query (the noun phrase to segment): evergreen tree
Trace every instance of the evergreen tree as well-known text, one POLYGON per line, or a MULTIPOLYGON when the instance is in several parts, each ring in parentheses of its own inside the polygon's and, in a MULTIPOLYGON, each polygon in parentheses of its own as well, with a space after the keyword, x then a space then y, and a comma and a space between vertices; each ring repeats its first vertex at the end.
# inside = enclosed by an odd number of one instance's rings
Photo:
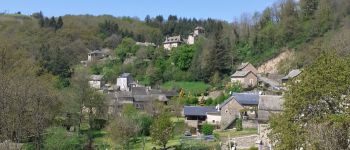
POLYGON ((112 34, 116 34, 119 30, 119 28, 118 24, 110 20, 105 20, 104 23, 100 23, 99 25, 99 29, 103 39, 104 39, 112 35, 112 34))
POLYGON ((58 19, 56 26, 56 29, 58 29, 62 28, 63 24, 63 21, 61 15, 58 19))
POLYGON ((147 23, 148 25, 151 21, 151 19, 149 15, 148 14, 145 18, 146 25, 147 23))
POLYGON ((302 14, 305 19, 309 19, 313 18, 314 13, 316 10, 318 6, 319 0, 301 0, 300 3, 302 14))
POLYGON ((223 27, 221 22, 218 22, 215 29, 216 30, 214 36, 214 44, 213 48, 210 49, 208 55, 207 63, 209 71, 211 74, 212 77, 216 71, 217 72, 220 74, 220 75, 229 73, 230 71, 230 55, 229 51, 224 43, 222 35, 223 33, 223 27))
POLYGON ((55 30, 56 26, 56 21, 54 17, 51 17, 50 21, 49 22, 49 27, 54 28, 55 30))
POLYGON ((47 17, 44 18, 44 23, 43 27, 49 27, 50 21, 51 20, 47 17))

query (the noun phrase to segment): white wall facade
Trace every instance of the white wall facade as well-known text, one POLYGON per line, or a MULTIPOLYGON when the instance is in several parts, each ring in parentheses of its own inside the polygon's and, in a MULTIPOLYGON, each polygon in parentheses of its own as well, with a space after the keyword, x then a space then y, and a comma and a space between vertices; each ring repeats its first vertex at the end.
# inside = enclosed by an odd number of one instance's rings
POLYGON ((179 43, 166 43, 166 45, 165 43, 163 47, 165 48, 163 49, 170 50, 175 47, 178 47, 179 45, 179 43))
POLYGON ((121 91, 129 91, 128 83, 127 78, 117 78, 117 86, 119 86, 121 91))
POLYGON ((193 35, 189 35, 187 40, 187 44, 192 45, 193 45, 195 41, 195 37, 193 35))
POLYGON ((221 117, 220 114, 207 114, 207 122, 208 124, 219 125, 221 121, 221 117))
POLYGON ((91 88, 100 89, 101 87, 101 81, 89 81, 89 84, 91 88))

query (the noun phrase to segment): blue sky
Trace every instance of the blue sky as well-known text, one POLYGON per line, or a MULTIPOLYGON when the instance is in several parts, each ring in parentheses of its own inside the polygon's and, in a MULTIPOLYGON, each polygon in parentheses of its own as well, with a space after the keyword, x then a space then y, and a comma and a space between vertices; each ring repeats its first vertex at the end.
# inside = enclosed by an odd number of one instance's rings
POLYGON ((181 17, 193 18, 194 17, 198 19, 209 18, 222 19, 231 22, 236 18, 238 18, 243 13, 252 13, 256 11, 261 11, 268 6, 270 6, 277 0, 200 0, 126 0, 1 0, 0 5, 0 12, 5 12, 12 13, 20 11, 24 14, 30 14, 34 12, 42 11, 45 16, 58 16, 67 14, 71 14, 75 15, 80 14, 89 14, 96 15, 109 14, 115 16, 123 16, 138 17, 142 20, 148 14, 151 16, 155 16, 160 14, 166 17, 170 14, 174 14, 181 17))

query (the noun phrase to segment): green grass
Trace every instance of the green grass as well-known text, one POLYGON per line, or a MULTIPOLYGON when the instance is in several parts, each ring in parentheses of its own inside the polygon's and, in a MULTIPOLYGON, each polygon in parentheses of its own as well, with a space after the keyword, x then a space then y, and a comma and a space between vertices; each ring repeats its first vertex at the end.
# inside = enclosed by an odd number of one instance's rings
POLYGON ((178 89, 183 88, 187 95, 190 91, 191 95, 199 95, 206 92, 211 86, 208 84, 203 83, 205 82, 186 82, 182 81, 180 82, 170 81, 165 83, 161 86, 162 88, 170 90, 171 89, 178 89))
POLYGON ((185 118, 183 117, 172 117, 170 118, 172 122, 176 123, 181 122, 185 122, 185 118))
MULTIPOLYGON (((150 137, 145 137, 145 150, 150 150, 154 147, 156 147, 158 150, 160 147, 156 145, 152 142, 150 137)), ((175 146, 180 145, 180 137, 182 136, 176 135, 178 136, 174 136, 171 140, 170 139, 167 145, 167 147, 171 147, 175 146)), ((136 143, 130 143, 131 147, 131 150, 138 150, 142 149, 142 140, 140 137, 136 143)))
POLYGON ((232 139, 232 137, 236 137, 250 135, 257 134, 258 132, 257 128, 246 128, 241 131, 230 130, 228 131, 220 131, 218 130, 214 131, 214 134, 218 134, 220 138, 227 138, 229 135, 232 139))

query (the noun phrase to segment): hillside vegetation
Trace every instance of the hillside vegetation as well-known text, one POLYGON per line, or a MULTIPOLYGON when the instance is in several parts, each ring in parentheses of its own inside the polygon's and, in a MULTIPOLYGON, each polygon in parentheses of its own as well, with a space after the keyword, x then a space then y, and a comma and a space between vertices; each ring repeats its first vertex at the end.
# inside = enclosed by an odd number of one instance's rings
MULTIPOLYGON (((180 18, 175 15, 171 15, 166 18, 161 15, 142 19, 127 17, 80 15, 68 15, 57 17, 50 17, 41 12, 30 15, 0 13, 0 142, 7 140, 24 143, 30 143, 33 149, 45 149, 44 136, 54 130, 59 130, 50 127, 58 126, 67 128, 74 127, 82 143, 74 146, 82 146, 92 149, 94 142, 94 130, 100 130, 105 123, 102 118, 106 118, 105 96, 89 88, 87 80, 90 74, 103 74, 109 83, 115 84, 117 77, 124 72, 129 72, 141 84, 154 87, 175 88, 183 88, 187 95, 190 91, 197 96, 208 88, 222 88, 228 81, 229 77, 240 63, 249 61, 256 66, 260 65, 282 53, 287 49, 292 51, 295 56, 283 60, 278 65, 278 72, 285 73, 291 69, 311 66, 322 51, 330 51, 336 55, 331 58, 345 57, 350 55, 350 0, 342 0, 281 0, 262 11, 251 15, 245 14, 233 22, 229 22, 213 19, 180 18), (201 35, 192 46, 184 44, 169 51, 164 50, 162 44, 166 36, 180 35, 186 38, 198 26, 205 28, 205 34, 201 35), (89 65, 87 71, 80 65, 80 61, 87 60, 87 52, 105 48, 111 50, 111 55, 113 59, 100 63, 89 65), (148 47, 136 45, 136 42, 151 42, 157 45, 148 47), (83 110, 92 112, 97 110, 101 113, 84 115, 83 110)), ((132 118, 127 124, 132 124, 143 119, 132 118)), ((316 74, 325 68, 319 68, 309 76, 316 74)), ((134 116, 149 119, 141 113, 134 116)), ((131 136, 126 134, 127 145, 131 136)), ((290 138, 282 136, 286 141, 290 138)), ((221 101, 226 98, 223 94, 221 101)), ((292 115, 296 113, 293 108, 292 115)), ((336 75, 336 69, 332 75, 336 75)), ((321 90, 320 93, 328 93, 321 90)), ((323 80, 329 79, 318 77, 323 80)), ((76 149, 71 147, 65 149, 76 149)))

